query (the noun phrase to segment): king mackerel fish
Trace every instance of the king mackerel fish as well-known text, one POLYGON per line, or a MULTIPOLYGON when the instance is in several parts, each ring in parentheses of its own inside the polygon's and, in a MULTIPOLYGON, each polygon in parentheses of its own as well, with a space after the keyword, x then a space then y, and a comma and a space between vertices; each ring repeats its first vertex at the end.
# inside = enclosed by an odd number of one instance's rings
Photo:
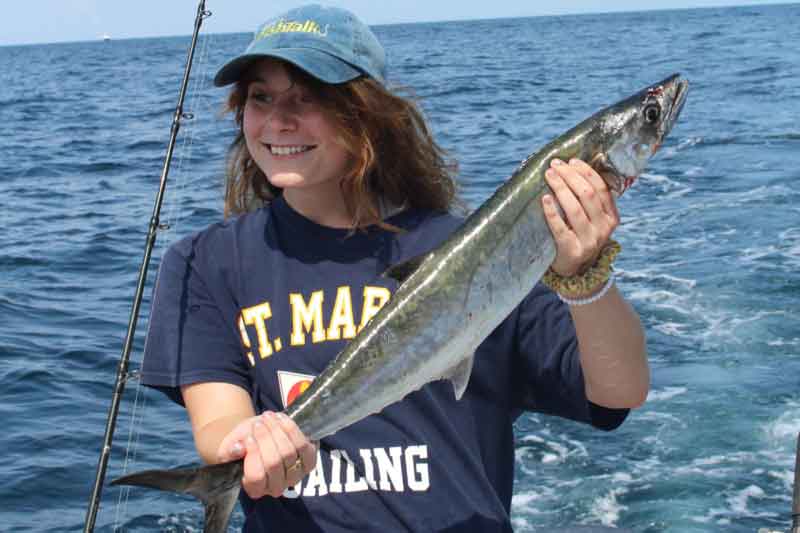
MULTIPOLYGON (((506 318, 535 285, 555 258, 556 248, 542 209, 542 196, 550 191, 543 176, 553 159, 581 158, 602 174, 610 190, 621 195, 641 173, 675 123, 686 98, 689 83, 676 74, 600 111, 528 157, 507 181, 441 245, 423 257, 392 267, 386 274, 401 282, 393 296, 362 330, 296 400, 284 411, 310 440, 320 440, 400 400, 433 380, 448 379, 453 383, 456 399, 460 399, 470 378, 474 352, 481 342, 506 318)), ((240 461, 184 470, 153 470, 121 477, 111 484, 130 484, 192 494, 205 503, 205 533, 224 532, 238 496, 244 464, 240 461)))

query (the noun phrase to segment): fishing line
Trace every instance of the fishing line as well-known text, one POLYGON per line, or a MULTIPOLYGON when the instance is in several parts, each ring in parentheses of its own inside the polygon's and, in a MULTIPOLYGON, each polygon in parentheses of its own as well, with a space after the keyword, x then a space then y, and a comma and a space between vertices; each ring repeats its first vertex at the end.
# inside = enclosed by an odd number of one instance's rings
POLYGON ((203 100, 200 95, 203 88, 207 86, 210 71, 208 61, 210 45, 214 36, 206 35, 203 40, 199 56, 198 65, 201 69, 199 76, 195 77, 190 94, 190 101, 193 107, 186 115, 190 118, 192 126, 187 130, 187 134, 183 137, 178 164, 178 178, 174 194, 168 210, 167 225, 164 231, 165 239, 161 240, 163 245, 170 244, 176 235, 179 235, 178 226, 182 220, 179 200, 183 199, 187 181, 186 172, 184 172, 184 161, 188 161, 187 166, 191 166, 191 157, 198 128, 195 121, 202 116, 208 116, 211 105, 197 100, 203 100), (199 105, 203 108, 198 110, 199 105))
POLYGON ((124 344, 117 371, 116 380, 95 479, 84 526, 84 533, 93 533, 111 451, 114 432, 126 383, 130 376, 128 370, 130 358, 150 261, 158 233, 162 228, 159 219, 166 189, 167 179, 178 133, 183 119, 189 118, 183 109, 200 28, 204 19, 212 14, 205 10, 205 0, 199 0, 192 37, 171 129, 170 137, 162 171, 159 188, 155 199, 153 211, 150 221, 144 252, 124 344))
MULTIPOLYGON (((209 50, 214 37, 207 34, 202 37, 200 50, 197 61, 200 75, 195 77, 192 83, 187 100, 191 106, 183 117, 189 121, 190 126, 184 130, 176 171, 177 177, 175 186, 169 196, 167 203, 167 215, 161 229, 162 238, 158 240, 154 249, 158 250, 157 256, 163 257, 163 252, 174 240, 179 233, 178 228, 181 213, 180 202, 184 198, 187 179, 187 172, 191 166, 191 157, 198 128, 194 119, 199 116, 204 116, 211 106, 207 104, 198 112, 198 107, 203 103, 198 103, 200 91, 206 86, 210 70, 208 60, 209 50)), ((129 467, 136 464, 138 460, 138 452, 146 410, 148 395, 143 391, 141 383, 137 375, 134 400, 129 422, 128 442, 122 468, 122 474, 127 473, 129 467)), ((126 487, 119 493, 113 527, 116 530, 127 515, 130 492, 130 487, 126 487)))
MULTIPOLYGON (((191 107, 183 116, 190 121, 190 127, 184 130, 176 172, 177 176, 176 185, 169 196, 167 203, 167 215, 161 231, 162 238, 157 241, 157 256, 163 257, 163 250, 174 241, 175 235, 179 234, 177 226, 180 220, 180 203, 184 196, 187 179, 184 163, 188 160, 187 167, 191 165, 191 155, 195 139, 195 135, 198 129, 193 119, 198 116, 198 94, 206 84, 210 70, 208 66, 208 51, 213 38, 209 35, 204 35, 201 41, 200 53, 197 61, 201 76, 196 76, 189 91, 188 101, 191 107)), ((133 404, 129 424, 128 442, 121 472, 126 473, 131 465, 135 465, 138 460, 138 452, 146 410, 148 395, 143 391, 141 383, 137 378, 133 404)), ((114 525, 115 530, 127 515, 127 508, 129 501, 130 487, 126 487, 118 496, 114 525)))

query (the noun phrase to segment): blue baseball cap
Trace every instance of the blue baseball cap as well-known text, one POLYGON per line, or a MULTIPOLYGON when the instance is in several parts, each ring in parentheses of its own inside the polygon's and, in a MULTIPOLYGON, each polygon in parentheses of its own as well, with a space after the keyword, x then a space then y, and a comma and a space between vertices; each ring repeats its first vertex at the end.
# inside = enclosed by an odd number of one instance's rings
POLYGON ((340 8, 308 5, 294 9, 269 20, 260 26, 246 50, 223 66, 215 75, 214 84, 219 87, 237 82, 253 61, 267 57, 282 59, 294 65, 323 82, 334 84, 343 83, 365 74, 381 83, 385 82, 385 51, 371 30, 350 12, 340 8))

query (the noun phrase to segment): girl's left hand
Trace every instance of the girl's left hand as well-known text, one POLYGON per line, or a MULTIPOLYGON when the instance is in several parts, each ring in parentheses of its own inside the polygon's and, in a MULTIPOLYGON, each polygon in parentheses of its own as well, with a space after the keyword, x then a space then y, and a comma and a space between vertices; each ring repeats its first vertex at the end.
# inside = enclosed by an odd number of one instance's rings
POLYGON ((554 195, 547 194, 542 198, 544 213, 555 240, 557 251, 557 255, 551 267, 555 272, 563 276, 572 276, 592 265, 620 221, 614 198, 602 177, 586 163, 578 159, 572 159, 568 164, 558 159, 554 159, 545 174, 545 178, 554 195), (566 221, 559 212, 557 205, 561 205, 566 221))

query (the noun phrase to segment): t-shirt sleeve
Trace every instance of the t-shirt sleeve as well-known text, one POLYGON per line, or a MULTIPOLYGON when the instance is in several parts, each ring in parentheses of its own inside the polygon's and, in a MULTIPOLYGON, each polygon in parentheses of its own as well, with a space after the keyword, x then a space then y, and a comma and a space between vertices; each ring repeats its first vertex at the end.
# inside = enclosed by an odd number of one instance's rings
POLYGON ((201 253, 200 236, 179 241, 169 248, 163 258, 156 279, 144 352, 141 377, 144 384, 159 389, 176 402, 183 404, 180 386, 201 382, 225 382, 240 386, 252 394, 252 387, 248 367, 237 333, 238 310, 215 264, 215 254, 201 253))
POLYGON ((608 408, 594 404, 587 399, 585 389, 575 329, 567 305, 560 301, 552 291, 540 283, 534 288, 517 309, 515 370, 514 401, 516 408, 541 412, 592 424, 596 427, 607 430, 615 429, 623 422, 629 410, 608 408))

